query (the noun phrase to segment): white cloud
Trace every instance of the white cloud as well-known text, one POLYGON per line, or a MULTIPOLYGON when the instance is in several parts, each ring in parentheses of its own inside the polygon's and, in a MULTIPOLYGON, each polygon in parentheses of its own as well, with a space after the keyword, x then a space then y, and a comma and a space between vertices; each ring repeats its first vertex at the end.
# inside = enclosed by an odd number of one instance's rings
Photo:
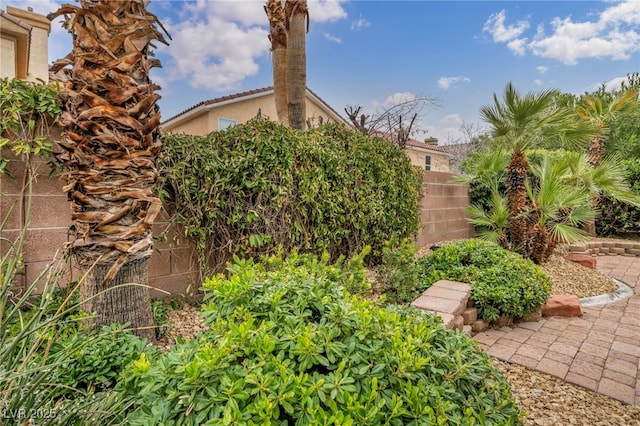
POLYGON ((257 25, 264 25, 267 20, 266 14, 263 8, 264 1, 251 0, 247 1, 220 1, 198 0, 194 2, 184 2, 183 11, 187 16, 183 15, 183 19, 191 19, 198 16, 205 18, 215 16, 222 20, 227 21, 234 22, 244 26, 257 25))
POLYGON ((520 21, 514 25, 506 25, 506 10, 489 16, 482 30, 492 35, 494 43, 504 43, 517 55, 523 55, 528 52, 541 57, 554 59, 568 65, 574 65, 581 59, 606 57, 616 60, 628 60, 635 53, 640 51, 640 8, 637 0, 627 0, 608 4, 608 7, 600 13, 592 15, 590 20, 574 21, 572 17, 557 17, 550 21, 551 32, 547 33, 543 24, 539 25, 532 39, 523 36, 529 25, 528 21, 520 21))
POLYGON ((535 84, 539 86, 543 85, 544 83, 543 81, 539 79, 536 79, 532 82, 535 84))
POLYGON ((313 22, 323 22, 334 21, 346 18, 348 13, 343 9, 342 4, 345 0, 310 0, 308 3, 310 18, 313 22))
POLYGON ((469 77, 463 76, 448 76, 446 77, 440 77, 438 81, 438 87, 439 87, 446 90, 452 87, 456 87, 455 84, 461 82, 467 82, 467 83, 471 81, 469 77))
POLYGON ((353 22, 352 21, 351 28, 353 30, 361 30, 366 28, 370 26, 371 24, 370 22, 363 18, 361 18, 357 20, 353 22))
POLYGON ((326 32, 322 32, 323 36, 330 41, 337 43, 342 43, 342 42, 341 38, 326 32))
MULTIPOLYGON (((269 54, 270 44, 267 37, 268 23, 263 7, 265 0, 225 1, 196 0, 195 2, 185 3, 180 10, 174 4, 173 10, 178 14, 179 23, 165 23, 173 38, 169 47, 162 49, 162 53, 170 55, 170 61, 164 61, 165 69, 165 78, 169 81, 185 79, 193 87, 224 91, 235 90, 246 77, 256 75, 259 70, 258 59, 269 54)), ((346 13, 342 6, 342 0, 310 0, 308 4, 313 27, 313 22, 325 22, 346 18, 346 13)), ((341 39, 328 33, 322 33, 326 38, 339 44, 341 39)))
POLYGON ((544 66, 537 66, 536 69, 537 72, 541 74, 545 74, 549 69, 548 67, 544 66))
POLYGON ((494 42, 505 43, 512 41, 517 38, 529 28, 529 23, 526 21, 521 21, 514 25, 505 26, 506 16, 506 11, 504 10, 496 14, 493 14, 488 18, 483 27, 483 32, 487 32, 491 34, 494 42))
POLYGON ((206 16, 199 14, 175 25, 167 25, 173 39, 170 46, 162 49, 164 53, 170 54, 172 62, 167 75, 168 80, 187 79, 192 87, 201 87, 221 91, 233 89, 246 77, 257 73, 259 68, 256 59, 269 53, 270 44, 268 40, 266 27, 242 25, 243 18, 236 21, 229 20, 229 14, 217 15, 215 10, 208 9, 206 16))
MULTIPOLYGON (((604 84, 607 91, 619 90, 621 87, 622 82, 627 81, 627 77, 626 76, 624 77, 620 77, 614 78, 610 80, 605 83, 604 84)), ((596 89, 602 85, 600 84, 599 84, 595 86, 596 89)))
POLYGON ((386 107, 392 107, 392 106, 412 101, 416 99, 416 95, 408 92, 397 92, 393 94, 388 96, 382 104, 386 107))

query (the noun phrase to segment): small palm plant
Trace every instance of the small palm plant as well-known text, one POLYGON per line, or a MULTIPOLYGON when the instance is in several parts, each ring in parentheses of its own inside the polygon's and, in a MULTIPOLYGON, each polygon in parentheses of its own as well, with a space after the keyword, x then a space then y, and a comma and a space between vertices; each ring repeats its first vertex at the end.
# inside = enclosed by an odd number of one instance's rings
MULTIPOLYGON (((608 195, 637 207, 640 200, 630 189, 624 178, 621 162, 614 157, 605 158, 598 167, 591 167, 587 153, 562 151, 561 155, 546 153, 539 162, 532 163, 525 185, 527 209, 523 210, 520 216, 527 225, 527 232, 529 236, 529 257, 535 262, 540 263, 550 256, 556 244, 578 241, 589 236, 584 230, 584 225, 592 221, 596 214, 591 201, 594 196, 608 195)), ((490 188, 490 198, 484 205, 477 203, 469 207, 470 222, 477 226, 481 237, 498 243, 505 248, 513 250, 514 246, 508 236, 508 227, 511 216, 508 206, 508 201, 500 186, 506 176, 503 166, 509 161, 507 152, 500 149, 494 149, 482 154, 478 154, 475 162, 469 167, 467 175, 456 178, 457 182, 471 183, 475 182, 490 188)))

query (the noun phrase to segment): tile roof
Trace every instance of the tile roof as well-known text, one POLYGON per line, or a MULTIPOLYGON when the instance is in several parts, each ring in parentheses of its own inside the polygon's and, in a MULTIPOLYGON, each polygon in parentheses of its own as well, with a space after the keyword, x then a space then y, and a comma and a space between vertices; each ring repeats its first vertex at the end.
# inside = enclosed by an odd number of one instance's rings
POLYGON ((449 152, 442 146, 429 144, 412 139, 408 141, 407 142, 406 146, 410 146, 439 152, 445 153, 449 152))

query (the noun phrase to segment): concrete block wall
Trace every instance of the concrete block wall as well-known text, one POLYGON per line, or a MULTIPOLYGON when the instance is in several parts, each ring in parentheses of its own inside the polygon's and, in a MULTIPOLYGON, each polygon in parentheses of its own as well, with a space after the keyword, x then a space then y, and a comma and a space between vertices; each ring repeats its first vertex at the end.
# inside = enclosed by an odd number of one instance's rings
POLYGON ((474 228, 467 220, 468 216, 464 209, 470 204, 469 187, 465 184, 453 184, 449 182, 457 175, 447 172, 425 171, 423 187, 424 196, 421 202, 421 215, 422 227, 417 236, 416 244, 420 247, 427 246, 436 242, 455 239, 470 238, 474 236, 474 228))
MULTIPOLYGON (((33 165, 37 175, 31 196, 31 210, 24 250, 25 274, 18 277, 18 284, 22 286, 32 283, 54 260, 61 258, 63 244, 70 240, 69 229, 71 224, 69 203, 62 189, 64 182, 58 177, 48 178, 49 168, 44 161, 35 161, 33 165)), ((169 224, 166 213, 154 224, 154 236, 167 231, 167 242, 156 242, 155 251, 150 260, 149 273, 149 284, 156 289, 151 291, 154 298, 170 297, 181 294, 195 293, 199 288, 196 251, 182 240, 178 246, 172 243, 177 231, 169 224)), ((27 198, 23 191, 23 180, 26 172, 25 163, 18 158, 10 156, 9 169, 16 180, 0 175, 0 221, 7 219, 1 232, 0 247, 0 255, 7 253, 9 242, 15 241, 25 224, 25 208, 21 208, 21 203, 26 203, 27 198)), ((80 272, 68 266, 66 278, 73 280, 78 278, 80 272)))
MULTIPOLYGON (((64 242, 69 242, 70 208, 66 195, 61 191, 64 183, 60 178, 48 178, 49 168, 43 161, 34 161, 37 177, 31 199, 31 215, 24 253, 26 265, 25 275, 20 284, 30 283, 61 253, 64 242)), ((469 203, 468 186, 448 183, 454 175, 450 173, 429 171, 425 172, 424 189, 426 194, 421 203, 423 225, 416 242, 420 247, 444 240, 473 237, 473 228, 466 222, 464 208, 469 203)), ((167 242, 157 242, 150 263, 149 284, 157 289, 152 292, 153 297, 161 298, 181 294, 195 293, 199 289, 200 280, 195 249, 180 238, 181 244, 173 244, 174 236, 182 234, 171 226, 167 215, 161 215, 152 228, 155 236, 167 231, 167 242)), ((9 167, 16 181, 0 175, 0 220, 9 217, 0 235, 12 241, 18 236, 25 219, 21 213, 20 202, 26 202, 26 197, 22 195, 22 184, 25 173, 25 164, 18 158, 13 157, 9 167)), ((79 272, 69 268, 68 277, 77 280, 79 272)), ((7 252, 7 241, 0 241, 0 254, 7 252)))

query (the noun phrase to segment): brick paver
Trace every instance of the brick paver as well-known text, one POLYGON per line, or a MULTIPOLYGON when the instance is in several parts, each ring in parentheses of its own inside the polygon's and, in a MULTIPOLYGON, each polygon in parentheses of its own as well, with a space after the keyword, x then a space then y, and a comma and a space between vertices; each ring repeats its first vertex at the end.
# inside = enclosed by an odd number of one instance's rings
POLYGON ((640 405, 640 258, 625 256, 598 256, 597 261, 597 270, 623 282, 635 291, 632 297, 602 305, 583 308, 584 315, 580 318, 548 317, 534 323, 524 323, 480 333, 473 336, 488 354, 504 361, 515 363, 562 379, 629 404, 640 405))

